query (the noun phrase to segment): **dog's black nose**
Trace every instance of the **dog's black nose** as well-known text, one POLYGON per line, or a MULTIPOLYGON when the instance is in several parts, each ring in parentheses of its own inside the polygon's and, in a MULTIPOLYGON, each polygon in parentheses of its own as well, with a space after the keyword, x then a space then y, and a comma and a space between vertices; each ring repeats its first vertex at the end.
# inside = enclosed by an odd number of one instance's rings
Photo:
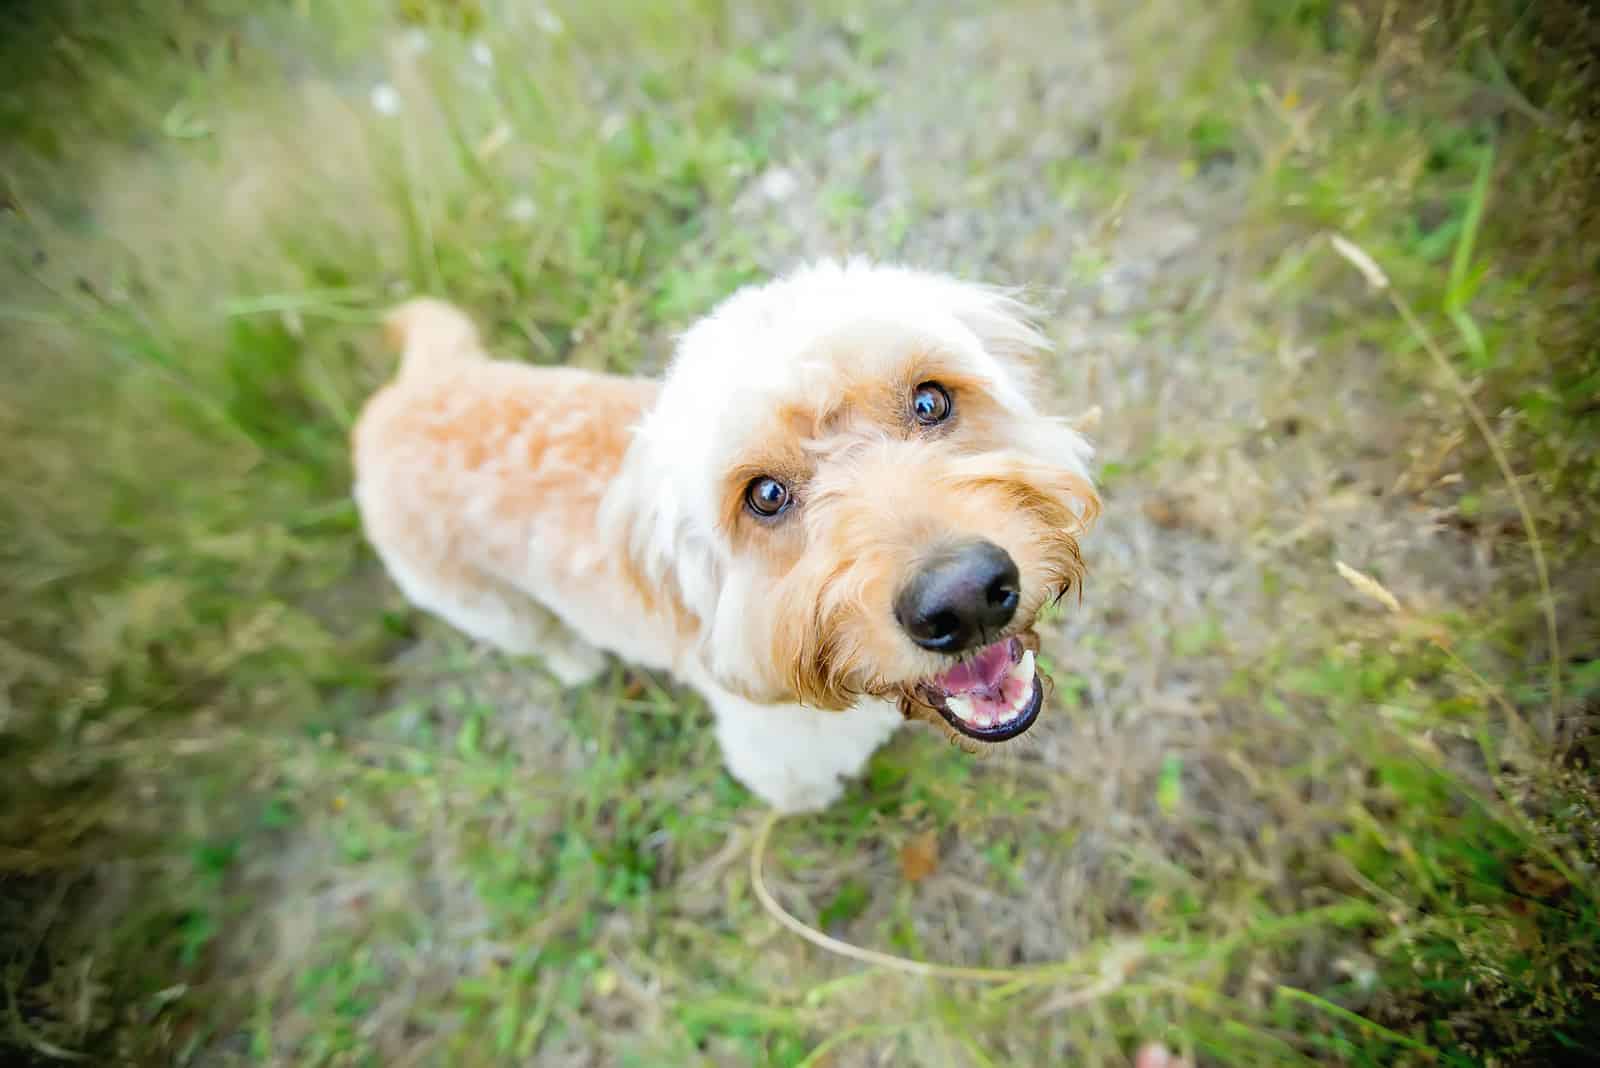
POLYGON ((1002 548, 987 541, 976 541, 953 548, 933 558, 907 582, 895 598, 894 609, 897 620, 913 642, 925 649, 943 653, 959 653, 989 640, 1014 617, 1019 600, 1020 578, 1016 564, 1002 548))

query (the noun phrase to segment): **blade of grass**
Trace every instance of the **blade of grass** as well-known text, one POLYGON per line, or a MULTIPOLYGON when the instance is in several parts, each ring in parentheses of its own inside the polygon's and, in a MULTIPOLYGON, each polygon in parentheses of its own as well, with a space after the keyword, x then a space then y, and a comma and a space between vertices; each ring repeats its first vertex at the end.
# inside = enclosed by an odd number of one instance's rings
POLYGON ((1471 298, 1474 287, 1470 278, 1477 235, 1483 219, 1495 155, 1491 145, 1485 152, 1469 196, 1458 239, 1453 252, 1445 295, 1445 307, 1452 312, 1463 310, 1471 298))
MULTIPOLYGON (((1553 734, 1559 720, 1561 701, 1561 660, 1559 630, 1546 556, 1531 509, 1502 444, 1468 387, 1409 303, 1390 283, 1387 275, 1370 255, 1353 243, 1338 235, 1331 235, 1330 241, 1337 252, 1359 270, 1373 288, 1385 294, 1391 305, 1449 383, 1482 437, 1514 501, 1530 547, 1537 579, 1550 647, 1549 662, 1550 714, 1549 733, 1553 734)), ((1486 169, 1475 188, 1479 200, 1486 198, 1486 169)), ((1470 246, 1475 225, 1463 230, 1463 242, 1470 246)), ((1481 218, 1482 207, 1480 203, 1475 217, 1481 218)))
POLYGON ((1453 253, 1444 302, 1445 310, 1477 366, 1485 366, 1488 360, 1487 346, 1481 331, 1467 309, 1483 273, 1473 271, 1473 254, 1487 199, 1489 179, 1493 171, 1494 152, 1492 146, 1485 153, 1469 197, 1459 236, 1453 253))
MULTIPOLYGON (((1384 1027, 1357 1013, 1301 989, 1279 984, 1275 991, 1285 999, 1305 1005, 1319 1012, 1398 1045, 1417 1051, 1436 1063, 1443 1057, 1440 1051, 1422 1042, 1384 1027)), ((1446 1063, 1461 1063, 1452 1059, 1446 1059, 1446 1063)))
POLYGON ((848 1042, 880 1035, 894 1034, 904 1030, 909 1024, 904 1023, 864 1025, 843 1030, 831 1036, 812 1049, 804 1059, 797 1064, 795 1068, 812 1068, 828 1062, 829 1054, 838 1047, 848 1042))

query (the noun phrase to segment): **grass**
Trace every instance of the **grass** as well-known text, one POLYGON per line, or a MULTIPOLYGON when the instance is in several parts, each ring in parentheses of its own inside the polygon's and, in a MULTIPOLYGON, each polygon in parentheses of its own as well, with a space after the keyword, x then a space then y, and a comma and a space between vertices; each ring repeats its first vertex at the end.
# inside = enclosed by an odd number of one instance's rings
MULTIPOLYGON (((1214 1063, 1552 1063, 1600 1045, 1600 803, 1591 784, 1595 501, 1593 208, 1581 181, 1596 157, 1584 73, 1554 39, 1594 31, 1577 6, 1453 5, 1433 16, 1364 4, 1236 5, 1200 20, 1183 4, 1095 14, 1116 99, 1042 176, 1073 230, 1024 258, 983 234, 945 239, 950 265, 989 247, 1005 266, 1088 286, 1126 266, 1146 186, 1225 189, 1216 285, 1192 284, 1180 263, 1130 315, 1133 355, 1177 376, 1210 330, 1232 331, 1210 360, 1233 393, 1208 408, 1205 378, 1174 414, 1107 371, 1080 399, 1106 403, 1108 517, 1090 590, 1047 653, 1069 725, 1012 760, 974 761, 922 734, 897 738, 839 807, 771 830, 763 877, 781 906, 836 938, 914 959, 1017 972, 986 987, 902 976, 819 953, 771 921, 747 875, 762 813, 720 769, 702 710, 691 696, 621 665, 588 690, 564 695, 533 665, 490 656, 408 610, 363 547, 348 493, 345 433, 364 396, 390 372, 373 324, 405 292, 439 292, 473 309, 501 353, 623 371, 659 368, 674 330, 799 240, 746 192, 768 168, 825 161, 813 209, 822 238, 895 253, 955 214, 1005 214, 1027 138, 997 141, 981 176, 914 149, 924 184, 876 216, 878 165, 928 45, 893 6, 806 16, 698 2, 671 17, 628 4, 367 3, 157 4, 112 17, 87 4, 20 6, 0 26, 3 276, 0 340, 13 359, 3 425, 0 789, 0 1042, 37 1062, 403 1063, 1120 1064, 1138 1041, 1158 1037, 1214 1063), (1486 438, 1498 440, 1549 554, 1550 597, 1533 581, 1532 545, 1486 438), (1374 258, 1415 316, 1399 316, 1327 242, 1335 232, 1374 258), (1150 536, 1185 574, 1167 589, 1119 554, 1150 536), (1449 536, 1409 555, 1386 549, 1416 512, 1449 536), (1222 603, 1192 576, 1217 559, 1246 574, 1222 603), (1334 572, 1343 555, 1397 597, 1398 612, 1334 572), (1465 382, 1491 433, 1473 425, 1438 361, 1465 382), (827 139, 862 121, 869 146, 827 139)), ((998 117, 1038 94, 1009 80, 1041 54, 1021 37, 972 87, 998 117)), ((1018 6, 995 39, 1050 16, 1018 6)), ((1059 221, 1022 215, 1029 240, 1059 221)))

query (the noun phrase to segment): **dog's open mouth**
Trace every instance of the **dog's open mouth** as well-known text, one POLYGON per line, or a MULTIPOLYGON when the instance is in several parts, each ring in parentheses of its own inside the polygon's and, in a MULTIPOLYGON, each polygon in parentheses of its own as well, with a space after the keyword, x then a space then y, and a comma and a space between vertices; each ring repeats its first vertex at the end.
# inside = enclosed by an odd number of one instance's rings
POLYGON ((920 685, 925 699, 957 732, 979 741, 996 742, 1012 738, 1027 730, 1037 718, 1043 699, 1042 686, 1035 669, 1034 652, 1025 649, 1020 638, 1011 637, 988 646, 920 685))

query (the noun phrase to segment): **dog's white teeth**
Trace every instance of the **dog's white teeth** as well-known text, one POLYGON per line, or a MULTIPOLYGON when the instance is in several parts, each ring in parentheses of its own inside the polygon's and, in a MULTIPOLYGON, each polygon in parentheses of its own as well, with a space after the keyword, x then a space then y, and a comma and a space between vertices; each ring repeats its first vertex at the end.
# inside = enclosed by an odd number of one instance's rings
POLYGON ((1022 714, 1031 699, 1035 665, 1034 654, 1028 649, 1009 673, 1002 690, 1009 701, 1007 709, 1000 717, 1001 722, 1008 722, 1022 714))
POLYGON ((1031 684, 1035 671, 1035 657, 1032 650, 1025 650, 1022 656, 1011 672, 1011 677, 1031 684))
POLYGON ((969 698, 956 696, 952 696, 946 699, 946 706, 950 712, 965 722, 974 723, 978 722, 976 718, 973 703, 969 698))

